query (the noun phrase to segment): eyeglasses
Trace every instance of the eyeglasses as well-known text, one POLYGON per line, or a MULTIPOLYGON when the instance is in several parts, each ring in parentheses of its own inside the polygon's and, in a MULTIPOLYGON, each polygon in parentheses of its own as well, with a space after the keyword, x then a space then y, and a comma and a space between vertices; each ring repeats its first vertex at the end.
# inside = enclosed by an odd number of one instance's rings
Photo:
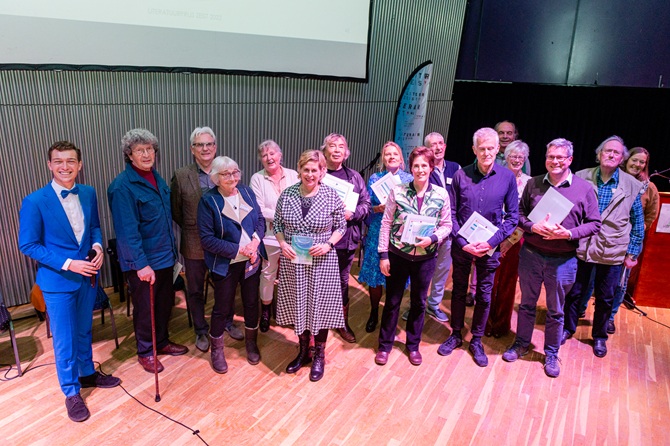
POLYGON ((198 149, 202 149, 206 147, 207 148, 211 148, 215 146, 217 144, 213 142, 209 142, 207 143, 193 143, 192 146, 198 149))
POLYGON ((546 160, 549 161, 555 161, 559 163, 562 163, 568 159, 570 157, 560 156, 546 156, 546 160))
POLYGON ((149 147, 151 148, 133 149, 132 152, 135 155, 147 155, 154 154, 155 152, 155 148, 153 147, 149 147))
POLYGON ((220 172, 219 174, 223 179, 228 180, 232 178, 240 179, 241 175, 241 171, 240 170, 236 170, 232 172, 220 172))
POLYGON ((525 156, 521 155, 511 155, 507 157, 508 159, 516 161, 520 161, 525 159, 525 156))

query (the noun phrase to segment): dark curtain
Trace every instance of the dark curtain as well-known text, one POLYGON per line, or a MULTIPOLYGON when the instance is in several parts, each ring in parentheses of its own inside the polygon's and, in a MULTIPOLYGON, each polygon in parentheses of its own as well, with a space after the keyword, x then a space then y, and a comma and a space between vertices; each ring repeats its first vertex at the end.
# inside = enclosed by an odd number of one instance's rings
MULTIPOLYGON (((547 143, 557 137, 566 138, 573 142, 575 150, 572 171, 595 165, 595 149, 607 136, 616 135, 622 137, 629 149, 638 146, 645 147, 651 154, 650 173, 670 168, 670 151, 667 146, 670 139, 670 90, 615 87, 578 87, 529 84, 473 82, 458 81, 454 84, 453 107, 447 142, 447 158, 463 165, 473 162, 472 135, 480 127, 493 127, 498 121, 509 120, 516 124, 520 138, 530 145, 531 153, 530 161, 533 175, 545 174, 544 157, 547 143)), ((670 191, 670 184, 667 180, 655 178, 654 182, 661 191, 670 191)))

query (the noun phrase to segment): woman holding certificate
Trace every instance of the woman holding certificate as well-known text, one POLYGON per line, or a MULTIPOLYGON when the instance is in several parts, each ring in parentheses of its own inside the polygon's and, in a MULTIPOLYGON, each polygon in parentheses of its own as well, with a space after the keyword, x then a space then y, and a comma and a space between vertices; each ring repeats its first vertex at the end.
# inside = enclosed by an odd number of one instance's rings
MULTIPOLYGON (((486 324, 485 335, 498 338, 505 335, 510 331, 518 278, 519 257, 522 244, 521 238, 524 231, 517 227, 513 234, 500 244, 501 257, 499 266, 496 271, 491 296, 491 302, 489 316, 486 324)), ((529 157, 529 146, 521 140, 515 140, 506 147, 504 154, 507 167, 515 175, 519 200, 530 177, 521 171, 529 157)))
POLYGON ((383 288, 386 284, 386 280, 379 267, 379 254, 377 249, 380 227, 386 201, 384 192, 398 184, 409 183, 413 179, 412 175, 404 171, 405 164, 401 149, 396 143, 389 141, 381 149, 382 168, 379 173, 372 174, 369 180, 367 188, 371 201, 371 212, 368 217, 368 232, 366 236, 363 262, 358 280, 368 285, 371 306, 370 315, 365 328, 368 333, 375 331, 378 323, 378 310, 383 288), (383 182, 382 189, 377 186, 383 182), (383 203, 380 198, 384 198, 383 203))
POLYGON ((449 236, 452 228, 450 202, 447 191, 443 188, 429 183, 429 178, 434 166, 434 155, 431 149, 424 147, 416 147, 409 156, 410 169, 414 179, 409 183, 399 185, 390 190, 380 228, 378 250, 380 257, 380 269, 386 278, 386 303, 383 311, 379 337, 379 345, 375 360, 378 365, 386 365, 394 341, 400 306, 407 279, 411 280, 410 307, 406 332, 406 344, 411 364, 417 366, 423 363, 419 348, 424 321, 425 300, 435 268, 435 262, 438 244, 449 236))
POLYGON ((211 273, 214 284, 214 306, 212 311, 210 332, 212 368, 218 373, 226 373, 228 368, 223 351, 225 322, 232 318, 234 301, 237 285, 240 284, 244 311, 246 354, 248 362, 253 365, 259 364, 261 358, 257 345, 258 323, 258 297, 261 256, 267 257, 262 241, 265 229, 265 222, 253 191, 250 187, 240 184, 241 172, 236 162, 226 156, 219 156, 212 161, 210 178, 217 186, 204 193, 199 203, 197 221, 205 262, 211 273))
POLYGON ((326 161, 321 151, 311 150, 302 153, 298 162, 299 183, 286 188, 279 196, 274 218, 274 231, 281 250, 281 255, 277 301, 277 323, 281 325, 292 325, 299 338, 299 354, 286 368, 286 373, 295 373, 313 359, 310 375, 310 381, 318 381, 323 377, 325 364, 325 347, 329 329, 345 327, 337 255, 333 247, 343 236, 347 228, 343 201, 332 188, 320 184, 326 172, 326 161), (310 358, 309 345, 312 334, 315 342, 314 357, 310 358))

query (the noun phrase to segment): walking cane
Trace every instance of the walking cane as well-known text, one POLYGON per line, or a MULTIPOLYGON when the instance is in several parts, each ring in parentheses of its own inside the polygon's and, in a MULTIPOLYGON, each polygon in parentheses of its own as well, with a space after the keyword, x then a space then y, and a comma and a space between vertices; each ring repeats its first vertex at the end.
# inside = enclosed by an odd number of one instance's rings
POLYGON ((154 289, 153 284, 150 283, 150 307, 151 319, 152 339, 153 361, 154 365, 155 385, 156 390, 155 401, 159 403, 161 399, 159 391, 158 371, 157 362, 156 332, 155 323, 154 298, 154 289))

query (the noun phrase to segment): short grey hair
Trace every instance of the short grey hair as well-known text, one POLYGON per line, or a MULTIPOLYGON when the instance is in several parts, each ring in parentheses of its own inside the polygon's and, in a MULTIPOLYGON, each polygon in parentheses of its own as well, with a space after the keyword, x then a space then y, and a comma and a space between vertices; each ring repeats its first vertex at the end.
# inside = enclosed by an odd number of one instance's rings
POLYGON ((568 157, 572 157, 574 152, 573 147, 573 143, 567 139, 561 138, 556 138, 547 144, 546 149, 547 147, 547 153, 550 147, 562 148, 566 149, 568 157))
POLYGON ((207 134, 211 136, 213 138, 215 143, 216 143, 216 136, 211 128, 207 126, 203 126, 205 127, 196 127, 193 131, 190 136, 190 144, 193 145, 197 137, 203 134, 207 134))
POLYGON ((283 155, 282 152, 281 147, 273 140, 271 138, 260 143, 258 147, 258 157, 261 161, 263 154, 266 150, 273 149, 283 155))
POLYGON ((218 184, 216 176, 221 172, 227 169, 233 169, 240 170, 238 164, 232 159, 226 156, 218 156, 212 161, 210 175, 210 179, 216 184, 218 184))
POLYGON ((505 159, 514 152, 518 152, 525 156, 523 157, 528 160, 529 156, 529 147, 524 141, 520 140, 516 140, 508 144, 504 152, 504 157, 505 159))
POLYGON ((424 137, 424 146, 429 147, 430 145, 428 141, 434 137, 439 137, 443 139, 444 141, 444 136, 437 132, 431 132, 424 137))
POLYGON ((611 141, 616 141, 620 143, 623 147, 623 159, 626 160, 629 156, 629 152, 622 138, 616 135, 614 135, 607 138, 597 147, 595 151, 596 155, 596 161, 598 162, 597 158, 600 153, 603 149, 606 144, 611 141))
POLYGON ((499 146, 499 137, 497 132, 493 128, 487 127, 478 129, 473 136, 473 146, 478 148, 478 141, 481 139, 494 138, 497 146, 499 146))
POLYGON ((130 155, 132 154, 132 150, 136 145, 143 144, 150 144, 153 148, 156 154, 159 152, 158 139, 149 131, 143 128, 136 128, 127 132, 121 139, 121 146, 124 157, 124 161, 127 163, 131 163, 130 155))

